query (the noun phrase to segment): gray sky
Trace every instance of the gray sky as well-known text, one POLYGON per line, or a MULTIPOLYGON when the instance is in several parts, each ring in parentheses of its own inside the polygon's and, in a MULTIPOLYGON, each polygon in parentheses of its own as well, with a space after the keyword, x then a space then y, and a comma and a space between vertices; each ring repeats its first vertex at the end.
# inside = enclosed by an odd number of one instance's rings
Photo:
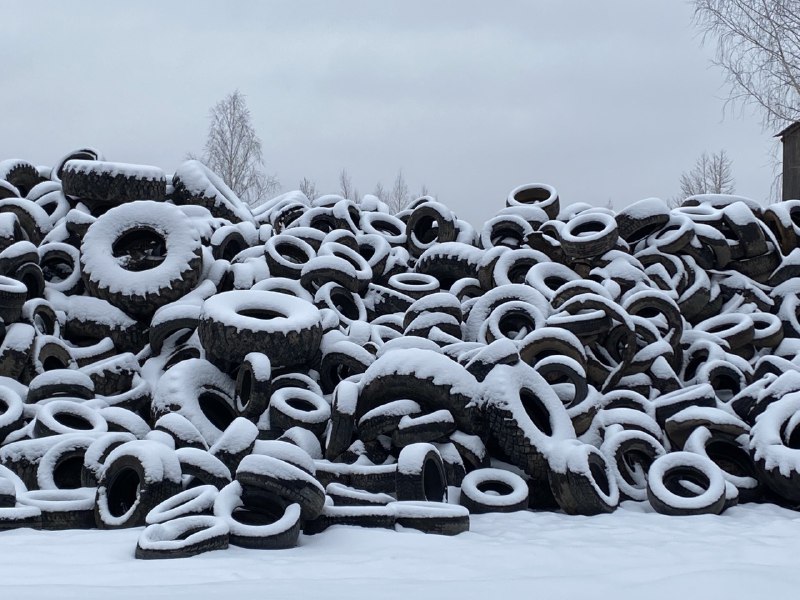
POLYGON ((773 179, 770 152, 777 144, 750 111, 722 111, 727 93, 721 72, 709 65, 714 48, 704 46, 691 24, 691 7, 681 0, 628 0, 400 2, 194 2, 15 2, 4 6, 0 50, 3 90, 0 94, 0 158, 20 158, 50 166, 72 148, 88 144, 102 150, 108 160, 154 164, 171 172, 189 151, 200 152, 206 137, 209 107, 236 88, 245 93, 269 168, 288 191, 304 176, 316 181, 320 192, 336 192, 338 171, 346 166, 359 192, 371 192, 379 180, 388 188, 400 167, 415 193, 423 183, 461 217, 478 224, 502 208, 509 189, 534 180, 556 186, 564 203, 582 201, 603 206, 610 199, 617 209, 647 196, 671 197, 677 193, 679 177, 703 151, 726 149, 732 160, 737 193, 764 201, 773 179))

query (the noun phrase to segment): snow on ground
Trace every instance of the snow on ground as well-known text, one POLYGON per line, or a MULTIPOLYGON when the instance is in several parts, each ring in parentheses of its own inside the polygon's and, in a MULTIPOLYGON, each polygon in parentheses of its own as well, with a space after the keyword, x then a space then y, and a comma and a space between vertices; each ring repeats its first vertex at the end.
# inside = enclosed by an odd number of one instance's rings
POLYGON ((527 512, 471 516, 471 532, 450 538, 409 531, 397 532, 336 526, 316 536, 301 536, 300 546, 291 550, 263 551, 231 548, 186 559, 147 561, 132 558, 140 530, 51 532, 26 530, 0 532, 0 585, 5 599, 188 599, 194 600, 239 598, 298 599, 478 599, 498 600, 517 597, 551 599, 588 598, 621 600, 779 598, 795 598, 800 585, 800 514, 773 506, 751 504, 731 509, 721 516, 669 517, 653 513, 646 503, 625 502, 614 514, 591 517, 576 517, 555 513, 527 512))

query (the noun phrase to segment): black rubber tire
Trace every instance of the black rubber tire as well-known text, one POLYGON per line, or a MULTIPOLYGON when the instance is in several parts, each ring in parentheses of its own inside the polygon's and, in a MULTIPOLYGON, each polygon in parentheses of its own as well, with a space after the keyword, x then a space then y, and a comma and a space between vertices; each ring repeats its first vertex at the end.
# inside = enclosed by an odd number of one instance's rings
POLYGON ((647 499, 646 484, 646 475, 652 462, 666 452, 661 442, 651 435, 645 432, 637 430, 622 430, 606 436, 600 449, 607 459, 620 491, 620 498, 626 500, 643 501, 647 499))
POLYGON ((659 457, 652 463, 648 472, 647 497, 651 505, 658 513, 675 516, 710 514, 721 514, 726 502, 725 481, 721 471, 709 458, 687 452, 673 452, 659 457), (685 480, 702 490, 700 494, 686 487, 685 480))
POLYGON ((613 512, 619 501, 619 491, 606 458, 599 450, 590 445, 569 441, 550 450, 549 460, 551 468, 548 473, 550 488, 560 508, 567 514, 589 516, 613 512))
POLYGON ((7 327, 19 320, 21 315, 23 306, 27 298, 27 289, 23 283, 12 277, 0 276, 0 318, 7 327))
POLYGON ((32 434, 35 439, 69 433, 94 434, 104 434, 108 429, 107 422, 92 409, 80 403, 67 400, 56 400, 46 404, 38 411, 32 427, 32 434))
POLYGON ((392 444, 395 448, 403 448, 412 444, 434 442, 446 438, 457 429, 451 414, 446 410, 440 410, 435 412, 413 417, 403 417, 391 434, 392 444))
POLYGON ((300 506, 303 519, 314 519, 322 512, 325 500, 325 492, 323 487, 315 478, 299 468, 289 463, 273 457, 253 454, 247 457, 241 462, 236 473, 236 479, 244 487, 254 487, 281 498, 288 504, 296 503, 300 506))
POLYGON ((228 548, 229 542, 228 527, 220 518, 208 515, 195 515, 176 518, 163 524, 148 525, 140 536, 135 552, 135 559, 159 559, 186 558, 206 552, 228 548), (156 540, 150 541, 150 536, 156 536, 156 540), (208 531, 212 533, 201 533, 208 531))
POLYGON ((407 222, 405 231, 407 240, 407 247, 410 254, 417 259, 423 252, 433 245, 441 243, 456 241, 456 228, 455 217, 452 212, 443 205, 434 201, 426 201, 414 208, 407 222))
POLYGON ((89 447, 96 441, 96 437, 70 436, 49 448, 40 461, 37 470, 37 481, 39 489, 74 489, 84 487, 83 480, 84 458, 89 447))
POLYGON ((98 483, 95 521, 100 529, 112 529, 134 527, 144 525, 146 521, 146 516, 152 508, 181 491, 180 475, 181 471, 179 460, 176 455, 157 442, 147 441, 136 441, 123 444, 112 451, 107 458, 98 483), (153 453, 162 463, 162 469, 149 471, 139 456, 139 452, 153 453))
POLYGON ((279 501, 265 502, 256 507, 246 506, 242 499, 242 486, 238 481, 234 481, 220 491, 214 506, 214 515, 226 521, 230 527, 229 541, 231 545, 252 549, 282 549, 296 547, 301 527, 301 510, 298 504, 287 505, 279 501))
POLYGON ((256 349, 267 355, 273 367, 290 367, 304 364, 310 361, 318 350, 322 335, 321 316, 318 309, 306 301, 275 292, 249 290, 227 292, 216 295, 206 300, 198 331, 201 341, 209 359, 226 371, 231 372, 240 365, 246 354, 256 349), (293 326, 287 327, 291 321, 293 326))
POLYGON ((508 471, 490 468, 476 469, 467 474, 461 484, 460 504, 468 509, 471 514, 480 514, 496 512, 514 512, 527 509, 529 500, 529 492, 527 484, 520 476, 508 471), (494 491, 493 495, 485 493, 494 491))
POLYGON ((433 502, 407 501, 399 501, 389 505, 394 512, 396 526, 418 530, 427 533, 442 535, 456 535, 469 531, 469 512, 466 508, 455 505, 433 502))
POLYGON ((414 444, 404 447, 398 456, 396 479, 396 495, 399 500, 408 500, 438 502, 446 502, 447 488, 447 481, 443 462, 441 456, 436 448, 430 444, 414 444))
POLYGON ((320 515, 315 519, 304 523, 303 533, 307 535, 313 535, 324 531, 334 525, 341 525, 371 528, 394 529, 395 525, 395 514, 390 505, 371 505, 326 505, 320 515))
POLYGON ((70 369, 52 369, 36 376, 29 382, 26 403, 33 404, 45 399, 60 397, 69 397, 89 400, 95 397, 94 384, 89 376, 81 372, 70 369))
POLYGON ((62 489, 32 490, 19 495, 18 502, 23 505, 37 507, 41 512, 41 529, 49 530, 95 529, 94 511, 95 507, 95 490, 88 488, 60 490, 62 489))
POLYGON ((124 443, 136 440, 132 434, 121 432, 110 432, 96 438, 93 443, 87 447, 83 455, 83 463, 80 477, 81 487, 97 487, 98 481, 102 472, 104 462, 110 453, 116 448, 124 443))
POLYGON ((332 395, 331 410, 331 424, 325 442, 325 459, 334 460, 346 450, 352 443, 356 428, 355 417, 359 391, 358 385, 350 381, 342 381, 336 387, 332 395))
POLYGON ((214 217, 228 220, 234 224, 244 221, 252 221, 253 217, 250 210, 224 182, 221 178, 199 161, 195 160, 190 160, 183 163, 176 169, 172 179, 173 190, 170 198, 176 205, 196 205, 203 206, 209 210, 214 217))
POLYGON ((294 427, 301 427, 311 432, 317 437, 321 436, 328 424, 331 412, 330 406, 323 397, 309 390, 292 387, 287 387, 275 391, 272 395, 269 405, 269 415, 270 429, 282 433, 294 427))
POLYGON ((65 163, 60 174, 64 194, 75 198, 105 205, 117 205, 141 199, 162 200, 166 197, 166 180, 163 172, 155 167, 104 162, 97 160, 88 160, 72 159, 65 163))
POLYGON ((204 449, 184 447, 177 449, 175 453, 179 461, 182 475, 191 477, 190 486, 211 485, 218 489, 222 489, 233 480, 231 472, 223 462, 204 449))
POLYGON ((572 259, 583 259, 599 257, 615 247, 618 237, 618 227, 614 218, 604 213, 581 213, 569 221, 560 233, 562 250, 572 259), (588 231, 590 235, 583 234, 588 231))
POLYGON ((81 243, 81 267, 86 288, 92 296, 103 298, 132 316, 151 316, 159 308, 182 297, 197 284, 200 272, 201 256, 199 235, 187 220, 185 214, 173 205, 150 201, 136 201, 112 209, 97 219, 89 228, 81 243), (114 256, 120 252, 120 259, 114 256))
POLYGON ((0 445, 10 433, 16 431, 24 425, 25 421, 23 410, 23 404, 22 400, 18 394, 6 386, 0 386, 0 445))
POLYGON ((234 382, 210 363, 201 359, 189 359, 178 363, 167 370, 159 379, 151 405, 154 421, 165 414, 172 412, 178 412, 191 421, 200 432, 207 444, 213 444, 237 416, 233 401, 234 382))
POLYGON ((777 496, 792 506, 800 506, 800 472, 794 466, 795 457, 800 453, 800 427, 796 426, 794 417, 800 409, 800 399, 796 393, 787 393, 782 389, 782 397, 769 404, 756 421, 750 432, 750 447, 759 480, 764 484, 777 496))
POLYGON ((266 410, 272 393, 271 370, 271 364, 269 358, 262 352, 251 352, 246 355, 237 373, 235 400, 236 408, 240 415, 249 419, 256 419, 266 410))
POLYGON ((250 421, 243 417, 236 417, 209 449, 209 453, 220 460, 231 472, 235 472, 241 461, 253 451, 254 444, 259 434, 258 428, 250 421))
POLYGON ((291 234, 291 229, 288 232, 271 237, 264 246, 265 257, 271 277, 284 277, 295 280, 299 279, 304 266, 316 255, 316 251, 306 241, 291 234))
POLYGON ((518 206, 532 206, 537 207, 543 210, 549 219, 557 219, 560 209, 560 201, 556 189, 549 185, 538 183, 531 183, 517 187, 510 191, 505 202, 507 207, 518 206))

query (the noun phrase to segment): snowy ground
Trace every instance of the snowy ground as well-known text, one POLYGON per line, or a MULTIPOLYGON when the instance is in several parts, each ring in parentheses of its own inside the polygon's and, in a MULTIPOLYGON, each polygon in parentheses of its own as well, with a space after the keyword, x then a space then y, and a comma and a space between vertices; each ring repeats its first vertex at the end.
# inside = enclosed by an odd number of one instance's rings
POLYGON ((613 514, 588 518, 533 512, 472 516, 471 532, 452 538, 421 534, 412 531, 396 532, 337 526, 318 536, 301 537, 301 546, 285 551, 257 551, 234 548, 185 559, 154 561, 134 560, 133 552, 140 530, 51 532, 20 530, 0 533, 0 588, 3 598, 94 599, 231 599, 235 598, 300 599, 474 599, 500 600, 513 597, 552 599, 575 598, 658 600, 763 598, 796 598, 800 581, 800 514, 764 504, 735 507, 721 516, 668 517, 652 513, 647 505, 627 502, 613 514))

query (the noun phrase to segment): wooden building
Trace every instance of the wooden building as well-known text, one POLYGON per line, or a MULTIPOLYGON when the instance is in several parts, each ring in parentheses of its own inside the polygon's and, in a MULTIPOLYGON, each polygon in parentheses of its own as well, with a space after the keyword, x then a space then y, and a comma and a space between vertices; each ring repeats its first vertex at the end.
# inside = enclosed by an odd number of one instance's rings
POLYGON ((783 147, 782 200, 794 199, 800 199, 800 121, 790 125, 776 135, 781 140, 783 147))

